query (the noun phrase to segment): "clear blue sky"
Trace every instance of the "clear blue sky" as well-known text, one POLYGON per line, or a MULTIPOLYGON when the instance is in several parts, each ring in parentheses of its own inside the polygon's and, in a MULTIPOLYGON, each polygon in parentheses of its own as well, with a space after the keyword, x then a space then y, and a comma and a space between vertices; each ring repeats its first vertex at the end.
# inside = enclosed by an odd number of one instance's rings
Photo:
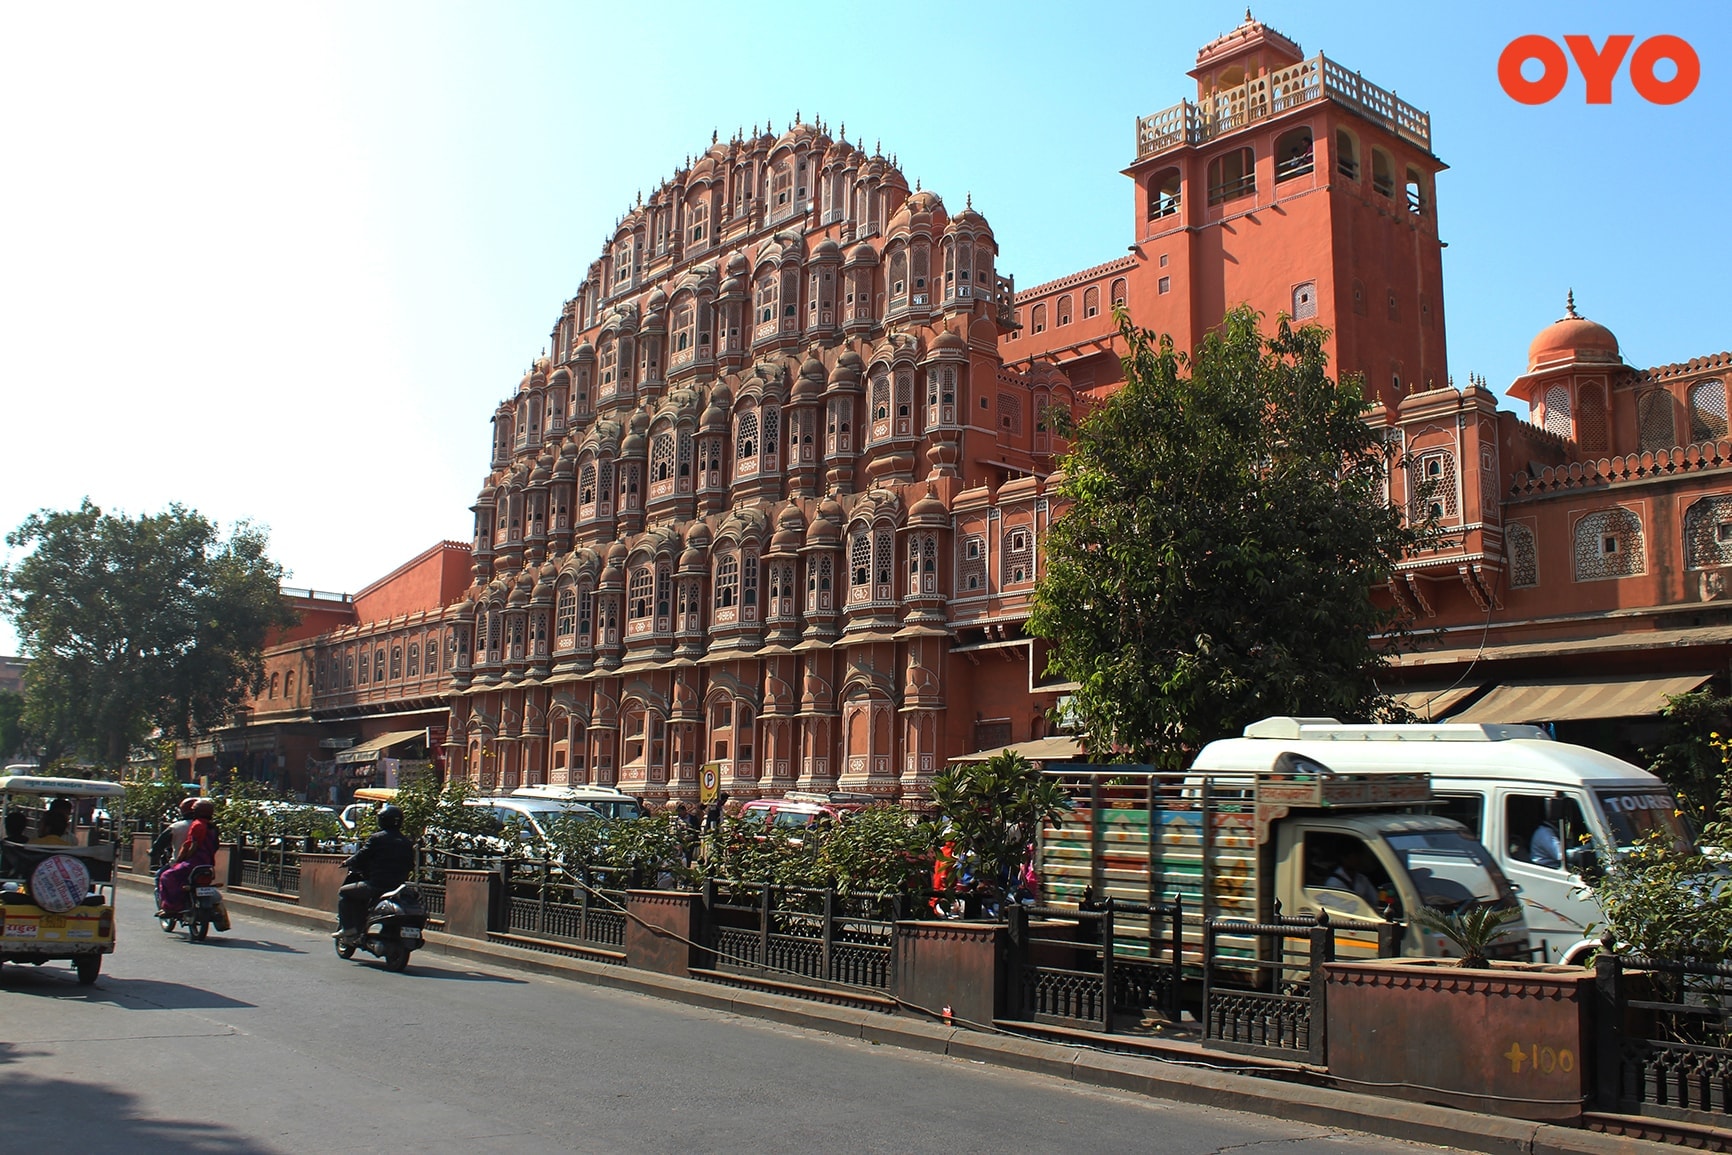
MULTIPOLYGON (((1025 286, 1122 254, 1129 239, 1134 119, 1191 95, 1195 49, 1242 19, 1243 3, 1029 4, 657 4, 11 4, 0 8, 0 444, 5 445, 0 529, 83 498, 133 514, 181 501, 223 522, 262 521, 294 585, 353 591, 439 539, 469 537, 471 502, 485 472, 489 413, 543 347, 553 320, 624 209, 720 132, 815 115, 897 155, 905 171, 954 204, 969 192, 996 229, 1003 268, 1025 286)), ((1255 3, 1256 17, 1432 113, 1435 151, 1450 167, 1438 181, 1451 372, 1485 374, 1500 394, 1572 286, 1581 311, 1616 331, 1629 361, 1647 367, 1732 346, 1720 288, 1732 251, 1725 219, 1732 20, 1719 4, 1554 2, 1406 5, 1255 3), (1501 93, 1494 69, 1503 45, 1522 34, 1681 34, 1702 56, 1701 87, 1679 106, 1648 106, 1620 74, 1611 106, 1587 107, 1579 77, 1550 106, 1520 106, 1501 93)), ((17 641, 0 622, 0 653, 17 641)))

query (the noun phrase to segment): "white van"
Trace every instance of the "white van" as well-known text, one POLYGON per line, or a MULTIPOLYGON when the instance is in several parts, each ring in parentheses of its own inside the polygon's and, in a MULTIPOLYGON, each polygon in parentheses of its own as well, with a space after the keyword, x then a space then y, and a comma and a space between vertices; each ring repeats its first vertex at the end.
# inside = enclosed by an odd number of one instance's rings
MULTIPOLYGON (((601 815, 591 807, 578 803, 536 798, 496 797, 476 797, 465 800, 465 807, 487 810, 499 824, 500 832, 512 827, 518 828, 522 841, 534 844, 545 844, 548 840, 553 823, 561 817, 577 817, 587 821, 600 821, 601 815)), ((507 842, 496 836, 481 840, 483 846, 502 852, 507 849, 507 842)))
POLYGON ((1540 961, 1580 962, 1596 944, 1601 911, 1583 885, 1583 872, 1593 875, 1595 846, 1628 848, 1649 832, 1661 830, 1685 850, 1693 847, 1692 833, 1667 785, 1652 773, 1596 750, 1551 740, 1544 730, 1530 725, 1494 724, 1379 725, 1345 724, 1329 718, 1270 717, 1246 727, 1243 737, 1213 741, 1200 752, 1193 769, 1220 772, 1247 772, 1270 764, 1272 746, 1318 761, 1340 772, 1424 772, 1430 774, 1438 813, 1462 822, 1489 849, 1523 901, 1530 938, 1540 961))
POLYGON ((642 815, 642 804, 636 797, 615 788, 593 786, 534 785, 512 790, 511 798, 532 799, 565 803, 580 803, 611 819, 635 819, 642 815))

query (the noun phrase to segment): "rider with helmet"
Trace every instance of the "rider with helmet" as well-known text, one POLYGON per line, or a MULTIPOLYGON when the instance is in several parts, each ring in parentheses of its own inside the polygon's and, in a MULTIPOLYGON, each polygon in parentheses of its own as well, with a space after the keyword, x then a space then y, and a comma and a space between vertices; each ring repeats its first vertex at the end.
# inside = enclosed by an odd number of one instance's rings
POLYGON ((333 935, 341 941, 352 941, 359 938, 366 915, 376 899, 408 881, 414 870, 414 843, 401 832, 403 813, 395 804, 385 804, 377 813, 378 831, 343 865, 353 880, 340 888, 338 903, 339 930, 333 935))

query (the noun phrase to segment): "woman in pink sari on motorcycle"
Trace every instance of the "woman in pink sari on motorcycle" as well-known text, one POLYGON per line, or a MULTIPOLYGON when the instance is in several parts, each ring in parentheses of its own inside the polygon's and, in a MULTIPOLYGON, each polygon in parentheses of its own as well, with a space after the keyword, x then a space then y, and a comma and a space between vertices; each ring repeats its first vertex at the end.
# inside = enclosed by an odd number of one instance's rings
POLYGON ((158 875, 159 917, 172 916, 186 907, 186 892, 187 880, 194 868, 200 866, 214 866, 218 842, 213 820, 214 804, 209 798, 200 798, 193 805, 193 821, 171 865, 158 875))

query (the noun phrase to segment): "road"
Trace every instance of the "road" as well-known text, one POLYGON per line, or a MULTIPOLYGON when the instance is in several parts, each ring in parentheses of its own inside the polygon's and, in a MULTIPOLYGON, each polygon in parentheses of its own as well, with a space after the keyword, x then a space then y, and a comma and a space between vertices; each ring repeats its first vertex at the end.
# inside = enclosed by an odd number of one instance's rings
POLYGON ((27 1151, 230 1153, 383 1151, 476 1152, 897 1152, 1146 1151, 1190 1155, 1252 1147, 1262 1155, 1381 1154, 1438 1150, 1304 1124, 1088 1089, 1061 1080, 782 1027, 721 1012, 436 956, 393 976, 372 960, 341 962, 320 933, 239 917, 232 932, 197 945, 158 929, 139 890, 122 889, 120 944, 95 988, 79 988, 69 967, 0 967, 0 1150, 27 1151))

